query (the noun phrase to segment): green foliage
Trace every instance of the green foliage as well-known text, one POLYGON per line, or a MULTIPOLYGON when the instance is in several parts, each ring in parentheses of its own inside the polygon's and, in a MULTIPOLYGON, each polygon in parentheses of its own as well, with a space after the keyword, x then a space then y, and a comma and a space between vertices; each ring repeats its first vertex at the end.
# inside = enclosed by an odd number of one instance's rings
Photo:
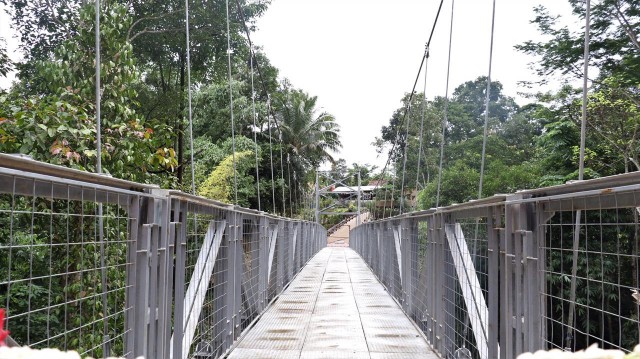
POLYGON ((5 48, 6 43, 4 38, 0 37, 0 76, 5 76, 12 70, 13 66, 13 64, 8 55, 6 47, 5 48))
POLYGON ((41 98, 34 96, 24 98, 14 93, 0 95, 0 151, 7 153, 18 153, 31 155, 34 159, 80 169, 93 170, 96 152, 93 142, 95 135, 95 128, 92 118, 83 108, 75 105, 82 101, 79 95, 69 90, 63 90, 56 96, 48 96, 41 98))
MULTIPOLYGON (((27 96, 16 91, 0 97, 0 151, 5 152, 17 152, 30 155, 35 159, 94 172, 97 153, 95 146, 96 137, 94 100, 95 96, 94 55, 94 32, 92 21, 95 13, 92 6, 83 7, 79 16, 80 25, 75 36, 63 41, 54 53, 54 60, 39 62, 36 71, 47 82, 45 93, 27 96)), ((103 60, 101 68, 102 74, 102 151, 104 171, 122 178, 140 181, 150 181, 147 169, 174 168, 177 164, 173 151, 164 146, 164 140, 156 140, 165 129, 150 127, 135 111, 136 92, 133 87, 139 77, 132 55, 131 45, 126 42, 126 27, 130 19, 124 6, 113 6, 102 13, 102 44, 103 60)))
POLYGON ((284 91, 284 97, 281 107, 281 119, 278 127, 282 134, 282 141, 288 145, 287 151, 294 155, 303 166, 310 168, 316 168, 325 161, 334 161, 330 151, 337 151, 341 146, 339 133, 340 129, 334 116, 326 112, 316 113, 317 97, 313 97, 301 90, 288 90, 284 91))
POLYGON ((0 301, 14 317, 10 324, 11 335, 18 343, 44 347, 68 348, 96 357, 102 357, 102 335, 87 329, 88 325, 103 328, 102 309, 107 305, 109 335, 112 339, 112 353, 118 355, 124 354, 123 336, 127 257, 128 224, 121 219, 126 216, 123 209, 113 205, 104 205, 104 256, 107 287, 102 286, 101 256, 97 238, 97 207, 94 203, 44 199, 15 195, 2 195, 0 201, 3 211, 9 210, 8 205, 15 211, 13 215, 0 217, 0 268, 0 301), (106 303, 100 294, 106 292, 106 303))
MULTIPOLYGON (((441 206, 456 203, 463 203, 477 197, 477 186, 480 176, 476 170, 468 166, 461 161, 458 161, 450 167, 443 170, 442 177, 441 197, 438 205, 441 206)), ((432 181, 426 187, 418 196, 419 207, 423 209, 432 208, 436 206, 437 189, 437 181, 432 181)))
MULTIPOLYGON (((212 143, 218 143, 230 138, 232 134, 231 130, 229 96, 229 88, 227 83, 214 83, 202 89, 195 93, 193 104, 194 111, 193 116, 194 136, 206 136, 212 143)), ((233 87, 235 132, 236 136, 241 135, 249 136, 253 137, 253 118, 251 99, 247 97, 241 92, 245 84, 238 82, 234 82, 233 87)), ((259 118, 266 118, 266 105, 259 103, 256 109, 259 118)))
MULTIPOLYGON (((198 194, 204 197, 227 203, 233 203, 235 195, 234 192, 234 159, 233 155, 229 155, 213 170, 198 190, 198 194)), ((254 152, 249 151, 235 153, 235 173, 237 181, 238 193, 238 205, 249 207, 249 197, 255 196, 254 178, 248 174, 253 167, 254 152)))
MULTIPOLYGON (((231 138, 227 138, 218 145, 211 142, 206 136, 194 139, 194 157, 196 158, 195 177, 197 186, 205 181, 211 172, 213 168, 217 167, 222 161, 233 153, 233 142, 231 138)), ((252 163, 255 168, 255 154, 256 146, 254 141, 244 136, 235 137, 235 148, 236 152, 252 152, 254 161, 252 163)), ((189 193, 191 188, 191 181, 189 176, 185 183, 184 189, 189 193)), ((258 147, 258 159, 260 164, 261 158, 261 154, 260 147, 258 147)))
MULTIPOLYGON (((640 80, 640 58, 638 54, 640 47, 637 37, 640 24, 640 14, 637 10, 640 6, 640 0, 605 0, 592 4, 591 15, 592 19, 590 49, 591 65, 601 70, 605 77, 612 75, 621 78, 626 84, 637 85, 640 80)), ((546 81, 552 74, 559 74, 576 78, 582 78, 584 30, 572 31, 566 26, 562 27, 558 25, 558 16, 554 16, 543 6, 539 6, 534 9, 536 16, 532 22, 538 26, 538 30, 544 37, 544 41, 528 41, 516 47, 523 52, 537 57, 535 68, 542 82, 546 81)), ((574 0, 569 0, 573 10, 573 14, 583 19, 586 11, 584 1, 574 0)))

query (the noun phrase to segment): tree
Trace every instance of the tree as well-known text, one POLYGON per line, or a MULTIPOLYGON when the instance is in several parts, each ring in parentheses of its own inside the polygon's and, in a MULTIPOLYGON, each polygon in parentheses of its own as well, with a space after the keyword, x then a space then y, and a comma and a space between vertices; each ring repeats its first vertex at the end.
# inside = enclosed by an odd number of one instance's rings
POLYGON ((280 108, 280 115, 276 131, 280 131, 282 135, 282 141, 288 146, 287 150, 291 152, 303 165, 309 168, 316 168, 323 162, 328 161, 333 162, 331 151, 336 151, 341 147, 339 131, 339 127, 334 116, 326 112, 317 113, 316 107, 317 97, 309 95, 301 90, 287 90, 284 94, 284 99, 280 108))
MULTIPOLYGON (((205 136, 213 143, 218 143, 231 137, 232 131, 230 118, 229 93, 229 87, 227 83, 214 83, 202 88, 194 94, 193 103, 193 118, 194 136, 205 136)), ((234 103, 235 132, 236 136, 244 135, 253 137, 253 130, 259 131, 253 128, 253 117, 251 99, 246 97, 242 92, 244 84, 239 82, 234 82, 232 87, 234 103)), ((266 118, 266 106, 262 103, 257 103, 256 108, 258 119, 266 118)))
MULTIPOLYGON (((624 83, 635 85, 640 82, 640 46, 638 38, 640 31, 640 0, 604 0, 593 4, 591 13, 592 19, 590 47, 590 64, 600 70, 604 76, 619 76, 624 83)), ((544 82, 550 75, 559 73, 563 75, 578 78, 582 78, 584 31, 572 31, 566 26, 562 27, 558 26, 558 16, 552 16, 544 6, 539 6, 534 9, 536 16, 532 22, 538 26, 538 31, 550 40, 537 42, 533 41, 528 41, 516 47, 522 52, 535 56, 540 59, 535 68, 538 75, 544 82)), ((585 13, 585 1, 569 0, 573 10, 574 15, 584 19, 585 13)))
POLYGON ((18 0, 0 0, 0 4, 7 6, 11 11, 13 26, 17 31, 25 58, 23 63, 18 64, 19 78, 31 80, 30 87, 38 87, 46 83, 35 75, 36 65, 39 61, 45 61, 51 57, 55 51, 64 41, 76 36, 80 22, 79 15, 81 7, 86 1, 74 0, 48 1, 44 0, 24 1, 18 0))
MULTIPOLYGON (((394 112, 387 126, 382 127, 381 136, 376 142, 379 150, 388 145, 392 148, 390 155, 394 170, 395 186, 394 192, 398 194, 404 189, 402 196, 409 197, 417 190, 428 188, 429 202, 435 205, 436 192, 430 190, 437 187, 442 124, 447 99, 440 97, 422 104, 423 94, 405 94, 401 107, 394 112)), ((448 179, 459 181, 455 176, 464 176, 476 173, 479 181, 481 164, 484 130, 487 77, 479 77, 474 80, 465 82, 456 88, 448 103, 448 118, 444 140, 443 181, 445 173, 451 168, 448 179)), ((520 108, 513 99, 502 92, 502 85, 498 82, 492 82, 490 87, 489 106, 489 124, 486 151, 486 162, 487 166, 496 161, 508 166, 517 166, 534 160, 536 138, 542 133, 542 126, 535 105, 520 108)), ((443 197, 445 204, 449 201, 461 201, 467 198, 477 198, 478 181, 473 185, 465 184, 464 194, 450 194, 443 197), (475 191, 476 195, 468 197, 475 191)), ((493 195, 492 189, 508 188, 506 182, 492 187, 485 187, 482 195, 493 195)), ((530 187, 530 181, 524 181, 523 186, 530 187)), ((464 185, 456 182, 454 187, 464 185)), ((486 176, 493 175, 487 172, 486 176)))
POLYGON ((246 207, 250 207, 249 198, 255 195, 254 178, 248 173, 253 167, 253 152, 249 151, 235 153, 236 166, 234 171, 233 155, 227 156, 210 174, 200 187, 198 191, 198 195, 226 203, 234 203, 235 196, 234 181, 234 172, 237 181, 238 205, 246 207))
POLYGON ((12 70, 13 66, 13 64, 7 53, 7 51, 6 46, 5 48, 6 43, 4 38, 0 37, 0 76, 4 77, 5 76, 12 70))
MULTIPOLYGON (((604 0, 592 6, 592 27, 590 43, 590 65, 598 68, 589 99, 587 122, 587 170, 591 176, 609 175, 639 169, 637 147, 638 112, 640 105, 640 95, 638 91, 640 62, 640 47, 638 41, 640 30, 640 2, 636 0, 604 0)), ((576 78, 582 78, 583 31, 574 32, 565 27, 558 26, 558 17, 552 15, 543 7, 536 7, 534 23, 538 25, 539 31, 549 39, 538 42, 530 41, 518 46, 521 51, 541 58, 535 69, 543 79, 553 74, 560 74, 566 82, 576 78)), ((577 158, 574 154, 579 147, 579 137, 574 135, 569 144, 569 137, 558 135, 568 134, 571 127, 579 126, 581 99, 581 91, 564 88, 555 94, 538 94, 538 100, 543 103, 551 101, 551 112, 546 114, 549 132, 545 137, 544 147, 555 146, 555 154, 564 147, 561 161, 566 169, 558 173, 571 179, 577 167, 577 158), (553 104, 558 98, 570 104, 559 108, 553 104), (560 108, 564 113, 556 116, 560 108)), ((574 15, 584 19, 585 5, 583 1, 570 0, 574 15)), ((550 167, 557 169, 557 165, 550 163, 550 167)))
MULTIPOLYGON (((43 91, 36 95, 21 93, 25 90, 20 87, 0 98, 0 149, 4 152, 17 152, 30 155, 36 159, 94 172, 97 153, 94 143, 96 138, 94 97, 95 92, 93 63, 94 59, 93 48, 94 30, 92 20, 95 16, 94 7, 82 7, 79 16, 81 23, 75 36, 62 42, 55 52, 52 60, 39 62, 36 67, 37 74, 47 82, 43 91)), ((136 93, 132 86, 138 80, 139 74, 133 60, 131 45, 125 41, 123 30, 130 19, 124 6, 117 5, 107 8, 102 14, 103 38, 102 88, 103 140, 102 152, 104 171, 125 179, 147 181, 151 179, 150 170, 175 167, 176 163, 171 149, 167 147, 161 135, 164 130, 161 126, 152 126, 136 113, 136 93)))

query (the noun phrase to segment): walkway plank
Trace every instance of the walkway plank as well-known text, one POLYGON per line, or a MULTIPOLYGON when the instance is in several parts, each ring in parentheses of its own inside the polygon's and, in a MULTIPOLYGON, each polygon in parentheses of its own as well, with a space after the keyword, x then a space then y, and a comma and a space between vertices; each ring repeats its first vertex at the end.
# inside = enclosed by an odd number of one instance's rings
POLYGON ((279 298, 229 355, 229 359, 259 358, 264 359, 339 359, 343 358, 366 359, 390 358, 395 359, 438 359, 423 338, 357 254, 349 248, 325 248, 314 257, 279 298))

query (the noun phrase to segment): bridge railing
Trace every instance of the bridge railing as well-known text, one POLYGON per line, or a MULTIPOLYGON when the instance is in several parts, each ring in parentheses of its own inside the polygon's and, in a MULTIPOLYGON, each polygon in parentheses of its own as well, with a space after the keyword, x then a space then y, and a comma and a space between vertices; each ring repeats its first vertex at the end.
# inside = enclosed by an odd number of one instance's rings
POLYGON ((367 223, 351 231, 350 246, 358 252, 435 348, 447 359, 466 352, 474 358, 511 358, 523 352, 554 348, 582 349, 594 343, 606 348, 617 348, 629 351, 639 342, 640 310, 632 291, 638 289, 640 278, 640 176, 636 173, 500 196, 367 223))
POLYGON ((83 172, 0 154, 0 306, 8 311, 6 324, 17 343, 37 348, 50 347, 79 351, 82 355, 167 358, 219 357, 225 353, 316 252, 326 244, 326 230, 313 223, 278 217, 181 193, 83 172))

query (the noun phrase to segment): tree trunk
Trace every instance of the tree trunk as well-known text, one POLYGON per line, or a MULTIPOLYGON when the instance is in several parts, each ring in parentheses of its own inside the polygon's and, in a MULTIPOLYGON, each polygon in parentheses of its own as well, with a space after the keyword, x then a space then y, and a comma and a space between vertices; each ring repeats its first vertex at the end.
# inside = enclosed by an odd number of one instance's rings
POLYGON ((161 87, 164 95, 165 92, 166 94, 167 89, 165 80, 163 70, 162 62, 159 62, 159 70, 161 82, 161 87))

